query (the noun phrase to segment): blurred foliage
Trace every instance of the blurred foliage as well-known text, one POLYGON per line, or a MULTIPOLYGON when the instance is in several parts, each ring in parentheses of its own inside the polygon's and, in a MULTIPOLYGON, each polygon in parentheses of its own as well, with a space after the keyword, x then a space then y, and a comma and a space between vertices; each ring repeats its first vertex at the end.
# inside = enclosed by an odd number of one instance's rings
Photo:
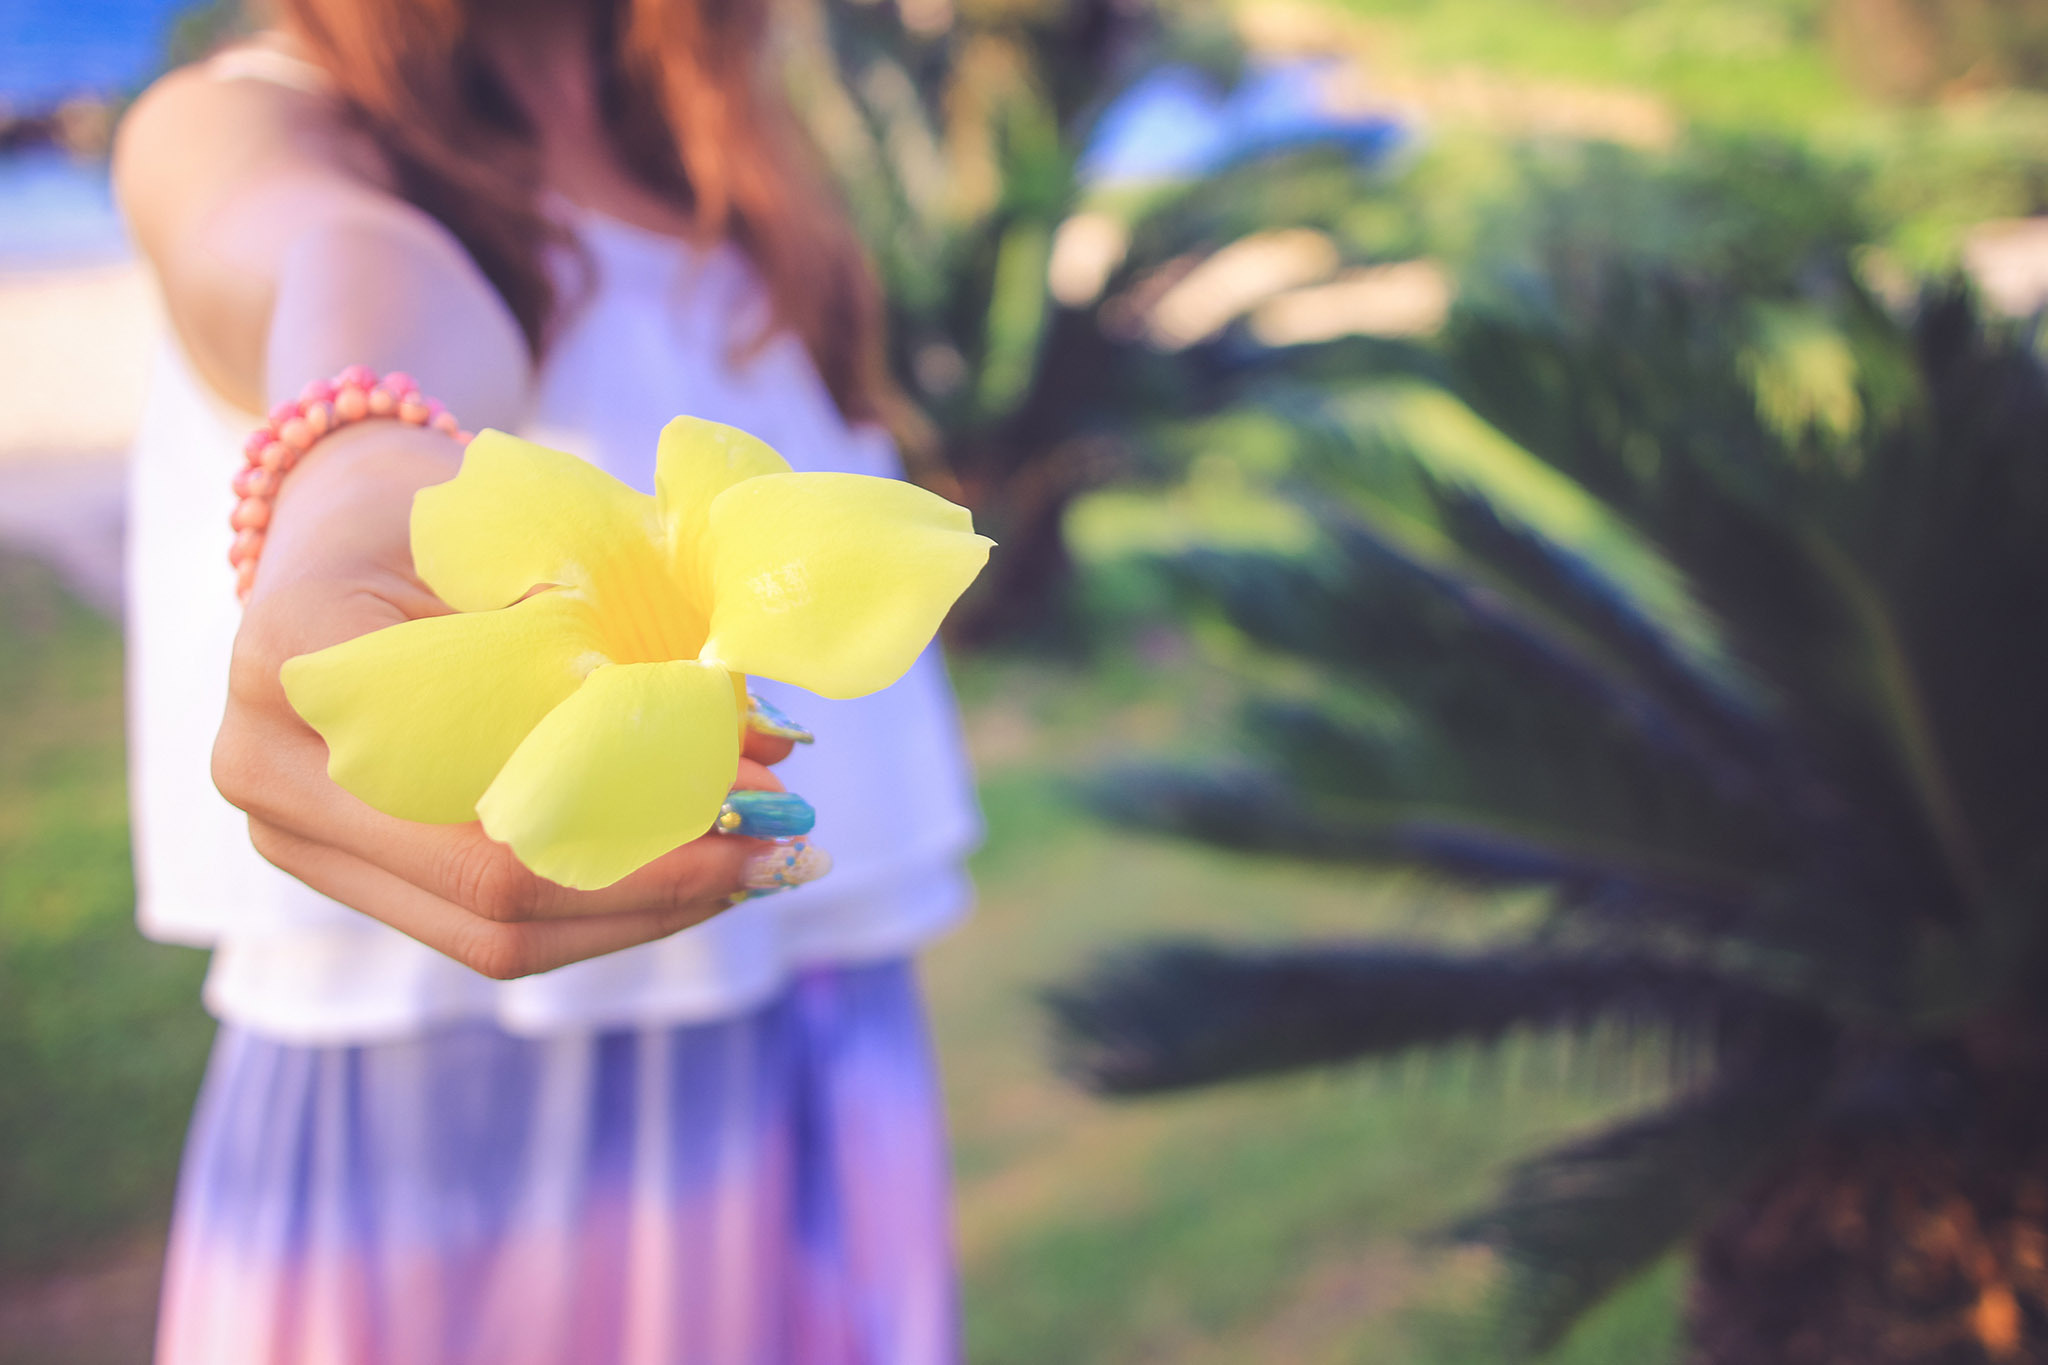
POLYGON ((1462 1232, 1499 1248, 1519 1269, 1515 1319, 1535 1347, 1668 1250, 1717 1226, 1711 1360, 1768 1365, 1795 1339, 1828 1340, 1840 1361, 1963 1359, 1900 1343, 1959 1339, 1994 1355, 2022 1317, 1977 1309, 1984 1285, 2048 1314, 2048 1284, 2024 1253, 2048 1209, 2021 1188, 2048 1129, 2047 915, 2048 733, 2039 699, 2048 689, 2048 387, 2031 327, 1983 321, 1957 292, 1887 300, 1868 286, 1870 213, 1857 178, 1772 144, 1710 139, 1670 160, 1598 149, 1530 162, 1461 261, 1459 305, 1442 337, 1403 348, 1338 341, 1247 391, 1241 409, 1160 442, 1161 496, 1078 508, 1075 530, 1136 605, 1170 605, 1245 681, 1245 751, 1235 763, 1130 770, 1103 780, 1097 802, 1121 821, 1240 849, 1339 863, 1419 865, 1475 885, 1543 889, 1551 913, 1520 945, 1471 953, 1373 941, 1250 950, 1173 941, 1113 958, 1055 998, 1070 1068, 1105 1090, 1142 1093, 1436 1045, 1619 1023, 1695 1041, 1713 1060, 1669 1105, 1530 1161, 1462 1232), (1911 1271, 1940 1291, 1862 1290, 1900 1272, 1891 1220, 1827 1212, 1894 1199, 1893 1176, 1982 1227, 1911 1271), (1218 535, 1208 465, 1244 443, 1242 524, 1218 535), (1274 525, 1277 501, 1315 525, 1311 543, 1241 532, 1274 525), (1744 1192, 1776 1180, 1769 1232, 1741 1225, 1744 1192), (1844 1141, 1928 1154, 1863 1164, 1828 1155, 1844 1141), (1991 1190, 1957 1183, 1971 1151, 2000 1153, 1991 1190))
POLYGON ((1828 16, 1835 45, 1854 74, 1885 93, 1924 98, 1950 91, 2009 85, 2048 89, 2048 7, 2031 0, 1833 0, 1828 16))
POLYGON ((1856 89, 1829 50, 1825 27, 1826 0, 1329 0, 1332 11, 1362 20, 1384 67, 1396 72, 1462 69, 1582 87, 1630 88, 1652 93, 1689 120, 1711 125, 1786 131, 1819 123, 1856 100, 1856 89))
POLYGON ((1330 0, 1326 10, 1357 25, 1327 40, 1357 55, 1394 93, 1436 113, 1441 127, 1474 126, 1496 141, 1540 137, 1612 138, 1653 149, 1691 133, 1771 136, 1798 144, 1869 179, 1875 238, 1923 271, 1953 267, 1964 230, 1985 219, 2048 213, 2048 96, 2039 74, 2048 58, 2048 8, 2030 0, 1457 0, 1330 0))
POLYGON ((172 25, 167 43, 166 70, 203 59, 227 44, 252 34, 258 28, 248 0, 200 0, 179 13, 172 25))
MULTIPOLYGON (((1846 0, 1332 0, 1312 43, 1383 78, 1385 93, 1366 103, 1409 123, 1366 156, 1340 118, 1209 166, 1123 181, 1090 175, 1088 152, 1112 127, 1117 100, 1166 70, 1200 72, 1220 101, 1266 69, 1238 34, 1268 8, 1062 0, 831 0, 795 8, 785 52, 789 81, 879 260, 892 312, 895 370, 918 413, 905 422, 914 476, 968 502, 1006 550, 955 619, 956 638, 972 643, 1041 628, 1057 618, 1067 562, 1056 527, 1073 494, 1143 467, 1162 419, 1222 412, 1283 370, 1308 380, 1344 361, 1295 346, 1250 346, 1218 324, 1179 337, 1169 325, 1174 287, 1245 246, 1272 247, 1275 235, 1307 229, 1335 254, 1293 283, 1349 279, 1375 264, 1449 262, 1468 288, 1538 241, 1590 235, 1589 259, 1611 248, 1701 270, 1748 271, 1757 253, 1860 246, 1868 276, 1953 268, 1970 224, 2048 208, 2048 99, 2013 87, 2032 67, 1976 68, 1969 94, 1924 107, 1867 93, 1831 49, 1846 0), (1079 291, 1059 281, 1084 238, 1094 241, 1100 276, 1079 291), (1556 218, 1528 233, 1505 203, 1556 218), (1638 169, 1645 160, 1668 163, 1654 190, 1638 169), (1547 178, 1573 185, 1573 194, 1530 194, 1547 178)), ((1800 306, 1752 311, 1745 354, 1774 420, 1844 439, 1863 416, 1848 376, 1852 358, 1800 306)), ((1929 22, 1964 48, 1981 28, 1959 0, 1929 22)), ((1258 298, 1219 316, 1240 321, 1258 298)))
POLYGON ((1107 0, 906 0, 906 4, 831 0, 795 11, 786 56, 791 87, 877 258, 892 313, 893 367, 918 409, 906 442, 913 475, 967 501, 1005 550, 954 621, 958 637, 973 641, 1045 625, 1066 567, 1058 517, 1075 490, 1103 480, 1131 456, 1134 432, 1161 412, 1200 413, 1227 401, 1234 376, 1203 335, 1165 347, 1145 335, 1146 308, 1205 253, 1230 240, 1281 227, 1333 224, 1353 203, 1362 174, 1342 127, 1308 129, 1201 168, 1103 184, 1088 176, 1083 157, 1118 95, 1166 67, 1192 74, 1220 100, 1243 71, 1244 54, 1222 18, 1193 6, 1157 9, 1107 0), (1097 278, 1062 292, 1053 282, 1078 244, 1097 278))

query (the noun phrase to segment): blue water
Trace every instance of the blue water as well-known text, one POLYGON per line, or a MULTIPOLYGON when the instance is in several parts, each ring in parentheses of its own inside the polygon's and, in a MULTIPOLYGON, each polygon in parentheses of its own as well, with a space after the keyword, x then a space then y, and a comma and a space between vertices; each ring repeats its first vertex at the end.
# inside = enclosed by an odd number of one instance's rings
POLYGON ((72 95, 116 96, 133 90, 161 68, 174 18, 194 0, 0 0, 0 100, 17 109, 35 109, 72 95))
MULTIPOLYGON (((0 104, 26 111, 45 109, 70 96, 118 97, 135 91, 163 67, 173 20, 194 0, 0 0, 0 104)), ((127 247, 102 164, 75 161, 57 150, 40 149, 0 156, 0 270, 109 259, 124 254, 127 247)))
POLYGON ((60 151, 43 149, 0 156, 0 270, 109 260, 127 254, 127 241, 110 193, 104 163, 78 163, 60 151))

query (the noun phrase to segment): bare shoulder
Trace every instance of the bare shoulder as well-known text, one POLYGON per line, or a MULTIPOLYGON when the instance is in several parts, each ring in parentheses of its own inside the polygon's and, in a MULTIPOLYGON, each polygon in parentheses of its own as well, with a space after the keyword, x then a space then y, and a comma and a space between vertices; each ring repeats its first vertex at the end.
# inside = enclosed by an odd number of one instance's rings
POLYGON ((200 373, 220 394, 250 410, 262 410, 267 347, 280 293, 295 270, 310 279, 346 267, 362 273, 417 267, 472 292, 489 293, 463 251, 441 224, 394 192, 382 156, 317 80, 254 79, 223 69, 218 58, 165 75, 137 101, 116 135, 114 185, 133 237, 159 280, 170 321, 200 373))
POLYGON ((351 187, 368 194, 386 193, 387 176, 373 146, 349 127, 331 96, 270 81, 219 78, 208 62, 169 72, 143 94, 123 121, 116 139, 113 170, 117 193, 146 251, 195 215, 204 215, 244 190, 285 180, 300 184, 325 182, 337 189, 351 187))

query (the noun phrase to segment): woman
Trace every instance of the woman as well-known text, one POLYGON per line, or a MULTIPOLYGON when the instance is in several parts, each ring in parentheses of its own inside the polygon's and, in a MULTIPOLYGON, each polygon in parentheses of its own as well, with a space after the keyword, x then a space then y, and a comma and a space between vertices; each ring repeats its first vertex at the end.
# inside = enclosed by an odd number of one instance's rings
POLYGON ((580 454, 645 490, 660 425, 683 412, 750 429, 801 469, 897 472, 878 420, 889 401, 874 288, 762 66, 766 0, 286 0, 264 37, 163 79, 125 121, 116 186, 175 326, 136 452, 131 524, 131 702, 141 922, 152 936, 213 947, 206 999, 223 1025, 188 1147, 167 1267, 158 1355, 162 1365, 411 1362, 942 1361, 957 1351, 945 1170, 937 1095, 908 956, 965 908, 963 857, 978 832, 950 702, 934 656, 876 697, 834 704, 772 688, 747 742, 741 787, 789 786, 811 800, 836 866, 827 880, 723 909, 789 851, 748 837, 709 835, 603 891, 573 892, 535 879, 473 826, 418 826, 376 814, 327 781, 322 743, 287 707, 277 677, 283 660, 442 607, 411 573, 406 520, 414 491, 453 477, 460 447, 432 427, 368 419, 318 438, 277 490, 244 608, 224 558, 241 435, 273 404, 348 365, 404 371, 472 428, 499 427, 580 454), (792 757, 784 704, 817 738, 792 757))

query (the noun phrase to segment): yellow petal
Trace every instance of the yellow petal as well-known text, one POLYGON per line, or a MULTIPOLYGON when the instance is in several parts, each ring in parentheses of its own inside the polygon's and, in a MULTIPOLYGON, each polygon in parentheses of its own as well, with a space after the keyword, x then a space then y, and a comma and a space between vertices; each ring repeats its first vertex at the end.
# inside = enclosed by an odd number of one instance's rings
POLYGON ((710 829, 737 771, 740 726, 734 687, 726 669, 690 661, 609 665, 593 671, 576 692, 546 716, 512 755, 476 807, 489 836, 510 846, 525 867, 550 880, 579 890, 603 887, 710 829))
POLYGON ((708 617, 710 606, 709 585, 704 560, 705 534, 712 500, 733 484, 758 475, 790 472, 788 462, 764 442, 741 429, 693 417, 677 417, 664 427, 658 445, 656 464, 656 499, 659 519, 667 534, 672 570, 686 595, 708 617))
POLYGON ((401 818, 438 824, 474 820, 477 801, 534 726, 578 688, 586 674, 602 662, 591 610, 572 591, 545 592, 501 611, 449 615, 405 622, 284 663, 280 675, 291 705, 327 742, 332 780, 374 808, 401 818))
POLYGON ((930 492, 899 481, 836 473, 788 473, 749 478, 720 494, 711 507, 708 546, 714 592, 711 631, 702 654, 738 671, 794 683, 830 698, 859 697, 891 684, 906 671, 932 638, 948 609, 979 572, 993 542, 972 532, 970 513, 930 492))
POLYGON ((603 591, 617 580, 662 572, 653 500, 581 458, 487 429, 469 445, 456 479, 418 492, 411 515, 411 540, 416 572, 443 601, 461 611, 491 610, 517 601, 537 585, 558 584, 603 591))

